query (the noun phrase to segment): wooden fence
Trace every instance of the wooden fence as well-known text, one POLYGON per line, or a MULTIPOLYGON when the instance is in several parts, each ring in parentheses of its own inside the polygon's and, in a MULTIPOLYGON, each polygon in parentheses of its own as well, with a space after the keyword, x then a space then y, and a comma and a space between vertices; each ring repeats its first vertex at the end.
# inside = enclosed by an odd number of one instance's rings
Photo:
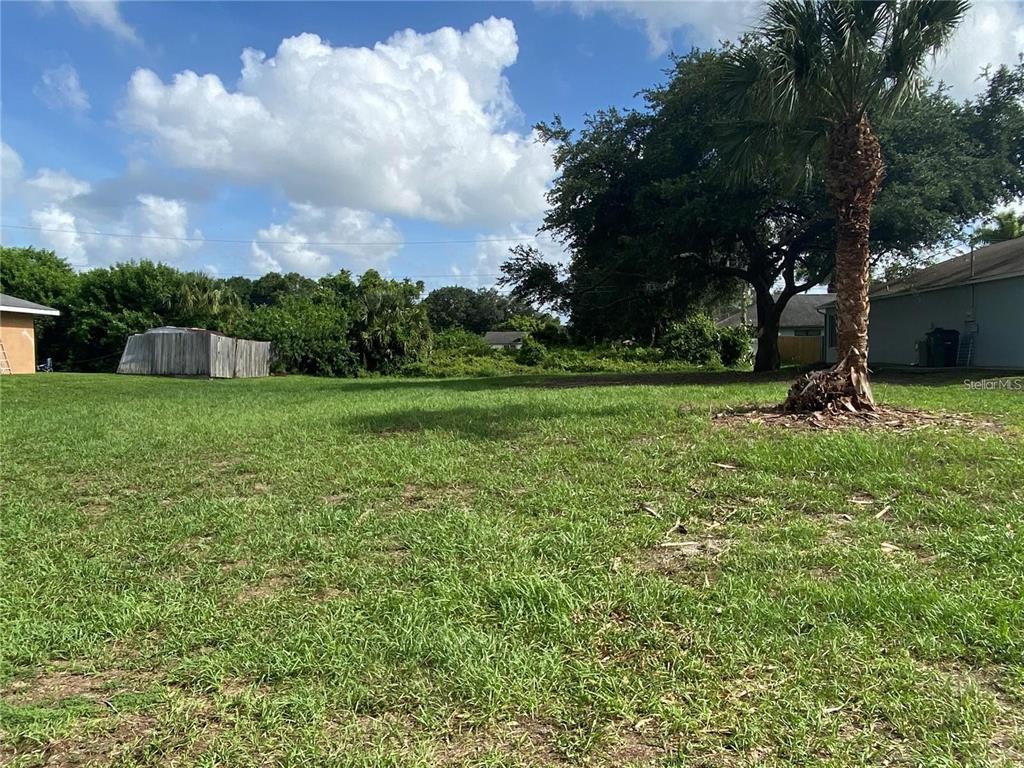
POLYGON ((818 363, 823 361, 823 336, 780 336, 778 339, 781 362, 785 364, 791 364, 806 365, 818 363))
POLYGON ((265 377, 270 375, 270 342, 266 342, 241 339, 234 339, 234 360, 233 377, 265 377))
POLYGON ((179 332, 164 332, 137 334, 129 337, 118 368, 118 373, 127 374, 154 375, 206 376, 215 378, 262 377, 269 375, 270 359, 270 343, 228 337, 201 331, 184 330, 179 332))

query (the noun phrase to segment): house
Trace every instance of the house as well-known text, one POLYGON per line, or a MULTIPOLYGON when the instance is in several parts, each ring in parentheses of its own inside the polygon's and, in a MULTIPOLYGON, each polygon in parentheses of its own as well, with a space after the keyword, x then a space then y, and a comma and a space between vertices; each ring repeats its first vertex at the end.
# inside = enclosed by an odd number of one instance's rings
MULTIPOLYGON (((870 292, 869 362, 878 365, 955 365, 995 368, 1024 368, 1024 237, 980 248, 915 272, 906 280, 877 287, 870 292), (950 337, 950 357, 928 356, 929 339, 950 337)), ((826 307, 826 361, 836 361, 835 304, 826 307)))
POLYGON ((61 313, 53 308, 0 293, 0 374, 12 374, 34 373, 36 369, 35 338, 35 318, 41 316, 57 316, 61 313))
POLYGON ((527 334, 523 332, 513 331, 489 331, 484 336, 484 341, 493 349, 519 349, 522 345, 522 343, 527 334))
POLYGON ((243 378, 268 376, 270 365, 270 342, 237 339, 206 329, 165 326, 151 329, 142 334, 134 334, 128 338, 117 370, 119 374, 187 376, 203 376, 213 378, 243 378))
MULTIPOLYGON (((780 359, 783 364, 812 364, 820 362, 824 359, 823 337, 825 321, 821 308, 835 299, 834 294, 824 293, 815 294, 805 293, 791 297, 784 308, 780 318, 779 337, 779 349, 780 359)), ((742 312, 736 312, 717 320, 717 326, 732 326, 743 325, 753 328, 757 327, 756 306, 750 305, 742 312)))
MULTIPOLYGON (((785 307, 781 316, 779 333, 780 337, 793 336, 822 336, 824 332, 824 316, 818 309, 834 299, 835 294, 823 293, 819 294, 803 293, 791 297, 785 307)), ((753 328, 757 327, 756 305, 751 304, 742 312, 736 312, 719 319, 716 324, 720 326, 729 326, 744 325, 753 328)))

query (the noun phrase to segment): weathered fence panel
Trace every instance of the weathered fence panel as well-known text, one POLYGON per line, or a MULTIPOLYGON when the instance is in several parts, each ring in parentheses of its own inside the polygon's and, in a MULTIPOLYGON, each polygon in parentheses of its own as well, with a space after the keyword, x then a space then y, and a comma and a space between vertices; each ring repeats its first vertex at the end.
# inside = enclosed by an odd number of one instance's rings
POLYGON ((270 343, 232 338, 200 329, 169 328, 156 329, 129 337, 118 368, 118 374, 205 376, 220 378, 245 377, 264 377, 269 375, 270 359, 270 343))
POLYGON ((265 377, 269 375, 270 353, 270 342, 263 342, 250 340, 236 339, 235 343, 234 372, 235 377, 265 377))
POLYGON ((781 363, 786 364, 793 364, 806 365, 813 364, 823 361, 823 351, 822 336, 780 336, 778 340, 781 363))
POLYGON ((125 374, 148 375, 152 374, 152 357, 150 353, 151 349, 144 334, 134 334, 128 339, 117 370, 118 374, 125 374))
POLYGON ((235 353, 236 345, 244 342, 225 336, 212 336, 210 348, 210 376, 217 378, 232 378, 235 374, 235 353))
POLYGON ((209 338, 191 334, 177 333, 162 333, 160 334, 144 334, 151 339, 152 373, 156 375, 209 375, 209 338))

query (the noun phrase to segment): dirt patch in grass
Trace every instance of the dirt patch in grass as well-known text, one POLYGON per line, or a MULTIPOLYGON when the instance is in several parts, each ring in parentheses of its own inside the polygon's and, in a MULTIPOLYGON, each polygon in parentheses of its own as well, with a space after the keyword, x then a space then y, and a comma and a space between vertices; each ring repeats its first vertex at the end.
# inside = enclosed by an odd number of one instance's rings
POLYGON ((15 756, 40 755, 43 764, 50 768, 65 768, 83 766, 109 765, 125 759, 147 741, 155 729, 155 719, 150 716, 141 714, 130 714, 111 718, 111 723, 102 728, 51 741, 44 746, 35 746, 28 748, 14 748, 15 756))
POLYGON ((280 573, 278 574, 270 574, 258 583, 249 585, 240 590, 237 596, 238 602, 245 602, 273 598, 286 589, 290 584, 293 578, 291 574, 280 573))
POLYGON ((788 429, 807 430, 863 429, 900 433, 908 433, 923 429, 929 429, 942 431, 1006 433, 1006 428, 992 421, 968 415, 951 413, 938 413, 921 410, 888 406, 877 406, 875 411, 847 412, 785 413, 779 406, 756 405, 715 413, 711 418, 713 426, 733 427, 755 424, 788 429))
POLYGON ((137 670, 130 671, 121 669, 83 672, 61 664, 31 679, 14 681, 1 693, 0 698, 14 706, 37 705, 75 698, 83 698, 93 701, 105 701, 119 693, 142 688, 154 680, 153 675, 137 670))
MULTIPOLYGON (((540 719, 525 717, 503 723, 475 727, 468 726, 439 738, 432 752, 431 764, 441 766, 471 765, 489 757, 503 756, 514 757, 516 765, 568 765, 563 754, 556 749, 554 743, 556 727, 540 719)), ((511 764, 506 759, 500 764, 511 764)))
POLYGON ((407 483, 403 486, 401 496, 404 506, 415 509, 432 508, 445 503, 466 503, 471 499, 475 490, 472 486, 456 485, 435 486, 407 483))
POLYGON ((988 742, 988 757, 992 764, 998 766, 1024 766, 1024 701, 1007 693, 996 674, 990 670, 981 670, 954 664, 935 664, 919 661, 918 666, 927 674, 947 680, 954 691, 961 692, 971 687, 977 688, 989 697, 996 709, 988 742))
MULTIPOLYGON (((19 758, 25 765, 68 766, 94 766, 150 763, 152 759, 149 743, 159 735, 160 765, 192 765, 227 727, 215 710, 214 702, 209 694, 194 695, 170 688, 168 692, 187 713, 185 722, 168 727, 153 708, 144 712, 119 712, 115 701, 99 698, 108 707, 96 711, 95 715, 75 723, 69 733, 44 741, 27 737, 15 743, 4 743, 0 734, 0 766, 19 758)), ((232 697, 240 695, 253 687, 241 681, 230 679, 219 685, 219 693, 232 697)), ((95 692, 83 690, 89 686, 79 684, 79 695, 95 698, 95 692)), ((107 673, 91 677, 107 679, 107 673)), ((123 688, 116 693, 127 692, 123 688)))
POLYGON ((328 719, 324 727, 325 735, 341 754, 352 754, 353 750, 364 750, 369 747, 378 747, 393 753, 407 754, 415 750, 417 742, 423 741, 423 726, 409 714, 397 712, 386 712, 378 714, 370 714, 340 713, 328 719))
POLYGON ((380 541, 376 547, 367 551, 367 555, 379 561, 383 561, 392 564, 397 564, 407 559, 410 555, 410 548, 406 543, 393 539, 386 539, 380 541))
POLYGON ((641 572, 657 574, 696 587, 709 587, 717 581, 719 574, 717 563, 719 555, 728 547, 730 542, 725 539, 706 538, 674 542, 666 542, 643 551, 633 559, 632 565, 641 572))
POLYGON ((595 766, 652 766, 666 755, 663 740, 646 720, 633 727, 617 723, 609 726, 601 747, 585 758, 575 754, 571 748, 571 733, 557 722, 533 715, 524 715, 500 722, 480 724, 472 723, 457 714, 449 720, 446 732, 433 732, 409 714, 390 712, 376 715, 356 715, 335 717, 326 724, 326 736, 342 748, 373 745, 406 754, 423 751, 428 763, 434 766, 465 766, 481 764, 511 766, 564 766, 585 764, 595 766))
POLYGON ((96 518, 103 517, 109 510, 111 506, 111 502, 108 498, 96 497, 87 497, 80 499, 79 511, 86 516, 90 518, 96 518))
POLYGON ((247 568, 251 565, 251 561, 247 559, 240 559, 237 560, 221 562, 218 568, 221 573, 229 573, 247 568))

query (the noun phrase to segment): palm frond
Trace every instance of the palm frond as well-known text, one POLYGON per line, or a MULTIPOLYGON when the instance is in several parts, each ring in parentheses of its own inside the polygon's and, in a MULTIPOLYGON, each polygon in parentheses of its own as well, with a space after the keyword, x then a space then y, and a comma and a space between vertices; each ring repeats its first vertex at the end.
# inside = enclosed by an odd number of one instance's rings
POLYGON ((925 83, 922 71, 927 58, 949 42, 970 4, 965 0, 771 0, 755 33, 726 57, 723 91, 724 104, 741 117, 726 133, 723 151, 735 173, 748 173, 755 167, 757 154, 772 156, 788 150, 806 159, 808 148, 793 139, 824 135, 821 128, 877 111, 890 112, 920 93, 925 83))

